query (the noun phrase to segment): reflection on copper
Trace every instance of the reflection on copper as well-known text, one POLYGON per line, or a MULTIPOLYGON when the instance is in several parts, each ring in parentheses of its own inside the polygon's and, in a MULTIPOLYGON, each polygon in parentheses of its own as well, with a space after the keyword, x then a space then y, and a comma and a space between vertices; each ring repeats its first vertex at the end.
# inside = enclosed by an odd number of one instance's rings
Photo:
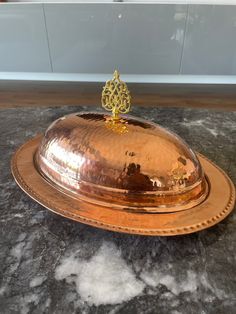
POLYGON ((144 120, 126 116, 124 121, 128 131, 121 133, 115 131, 107 126, 107 118, 102 114, 89 112, 69 115, 54 122, 48 129, 37 151, 35 161, 39 172, 55 187, 74 197, 91 203, 114 208, 148 212, 172 212, 190 208, 200 203, 206 198, 208 191, 208 185, 198 159, 195 154, 178 136, 155 124, 144 120))
POLYGON ((114 132, 118 134, 123 134, 128 132, 128 125, 127 127, 128 122, 125 120, 121 118, 116 119, 112 118, 114 117, 109 116, 105 117, 105 124, 107 128, 114 132))

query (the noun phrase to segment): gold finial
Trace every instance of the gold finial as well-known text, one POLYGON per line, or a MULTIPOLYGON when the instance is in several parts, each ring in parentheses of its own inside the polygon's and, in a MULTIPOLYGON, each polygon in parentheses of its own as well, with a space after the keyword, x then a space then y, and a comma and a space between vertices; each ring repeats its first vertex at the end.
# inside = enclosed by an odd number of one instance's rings
POLYGON ((120 80, 120 76, 119 72, 115 69, 112 80, 107 81, 104 87, 103 86, 102 96, 101 100, 103 108, 104 108, 109 111, 112 111, 112 117, 115 121, 119 119, 119 113, 123 113, 124 114, 129 112, 130 108, 131 101, 131 97, 128 89, 126 84, 122 81, 120 80))

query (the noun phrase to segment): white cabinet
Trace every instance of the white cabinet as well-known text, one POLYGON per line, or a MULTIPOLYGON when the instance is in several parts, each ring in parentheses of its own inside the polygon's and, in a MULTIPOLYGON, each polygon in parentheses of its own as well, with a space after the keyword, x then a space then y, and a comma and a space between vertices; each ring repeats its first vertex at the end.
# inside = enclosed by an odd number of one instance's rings
POLYGON ((181 74, 190 79, 189 75, 226 75, 231 76, 236 74, 236 5, 218 5, 142 3, 129 3, 130 0, 123 3, 113 3, 109 0, 105 0, 101 3, 73 0, 79 3, 0 3, 0 73, 25 72, 44 73, 52 79, 58 75, 63 79, 65 74, 80 77, 86 81, 86 77, 113 73, 116 68, 123 74, 130 74, 134 81, 154 81, 159 76, 158 81, 165 80, 165 75, 176 75, 181 74))
POLYGON ((229 75, 236 74, 236 5, 232 6, 216 5, 190 5, 189 10, 185 39, 181 74, 216 75, 229 75))
POLYGON ((41 4, 0 4, 0 71, 46 72, 51 72, 51 68, 49 54, 47 38, 45 24, 43 8, 41 4))
POLYGON ((168 4, 121 4, 117 3, 113 4, 93 4, 89 3, 85 4, 78 3, 76 4, 44 4, 53 71, 57 72, 82 73, 112 73, 116 67, 124 74, 177 74, 179 71, 187 10, 187 6, 183 5, 168 4))

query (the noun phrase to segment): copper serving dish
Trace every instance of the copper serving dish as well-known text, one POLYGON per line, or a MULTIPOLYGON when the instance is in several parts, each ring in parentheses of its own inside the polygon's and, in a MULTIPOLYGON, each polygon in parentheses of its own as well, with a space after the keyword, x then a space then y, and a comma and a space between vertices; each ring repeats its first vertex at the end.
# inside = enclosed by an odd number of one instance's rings
POLYGON ((15 155, 12 162, 12 170, 16 180, 23 190, 36 200, 54 212, 75 220, 99 227, 123 232, 153 235, 165 235, 184 234, 200 230, 215 224, 229 214, 233 208, 235 197, 234 185, 223 171, 202 156, 195 154, 181 138, 156 124, 124 114, 128 112, 130 107, 130 96, 126 84, 120 80, 118 72, 114 72, 114 78, 105 85, 102 95, 102 104, 105 109, 112 111, 112 115, 93 112, 76 113, 65 116, 52 123, 43 136, 38 137, 25 144, 15 155))

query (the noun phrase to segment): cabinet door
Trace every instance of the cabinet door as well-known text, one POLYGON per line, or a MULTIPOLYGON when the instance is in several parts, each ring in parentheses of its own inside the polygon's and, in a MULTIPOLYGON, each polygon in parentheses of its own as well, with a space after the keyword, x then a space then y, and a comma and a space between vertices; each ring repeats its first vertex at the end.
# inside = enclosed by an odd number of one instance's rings
POLYGON ((189 10, 189 14, 187 22, 186 35, 183 54, 183 59, 181 72, 184 74, 219 75, 227 75, 236 74, 236 6, 224 5, 190 5, 189 10))
POLYGON ((1 4, 0 7, 0 71, 16 71, 29 72, 33 71, 38 72, 51 72, 51 68, 49 54, 43 9, 42 4, 1 4))
POLYGON ((116 68, 124 74, 175 74, 179 73, 187 6, 183 5, 167 4, 127 4, 122 3, 104 4, 79 4, 44 4, 53 69, 54 72, 95 73, 111 73, 116 68))

